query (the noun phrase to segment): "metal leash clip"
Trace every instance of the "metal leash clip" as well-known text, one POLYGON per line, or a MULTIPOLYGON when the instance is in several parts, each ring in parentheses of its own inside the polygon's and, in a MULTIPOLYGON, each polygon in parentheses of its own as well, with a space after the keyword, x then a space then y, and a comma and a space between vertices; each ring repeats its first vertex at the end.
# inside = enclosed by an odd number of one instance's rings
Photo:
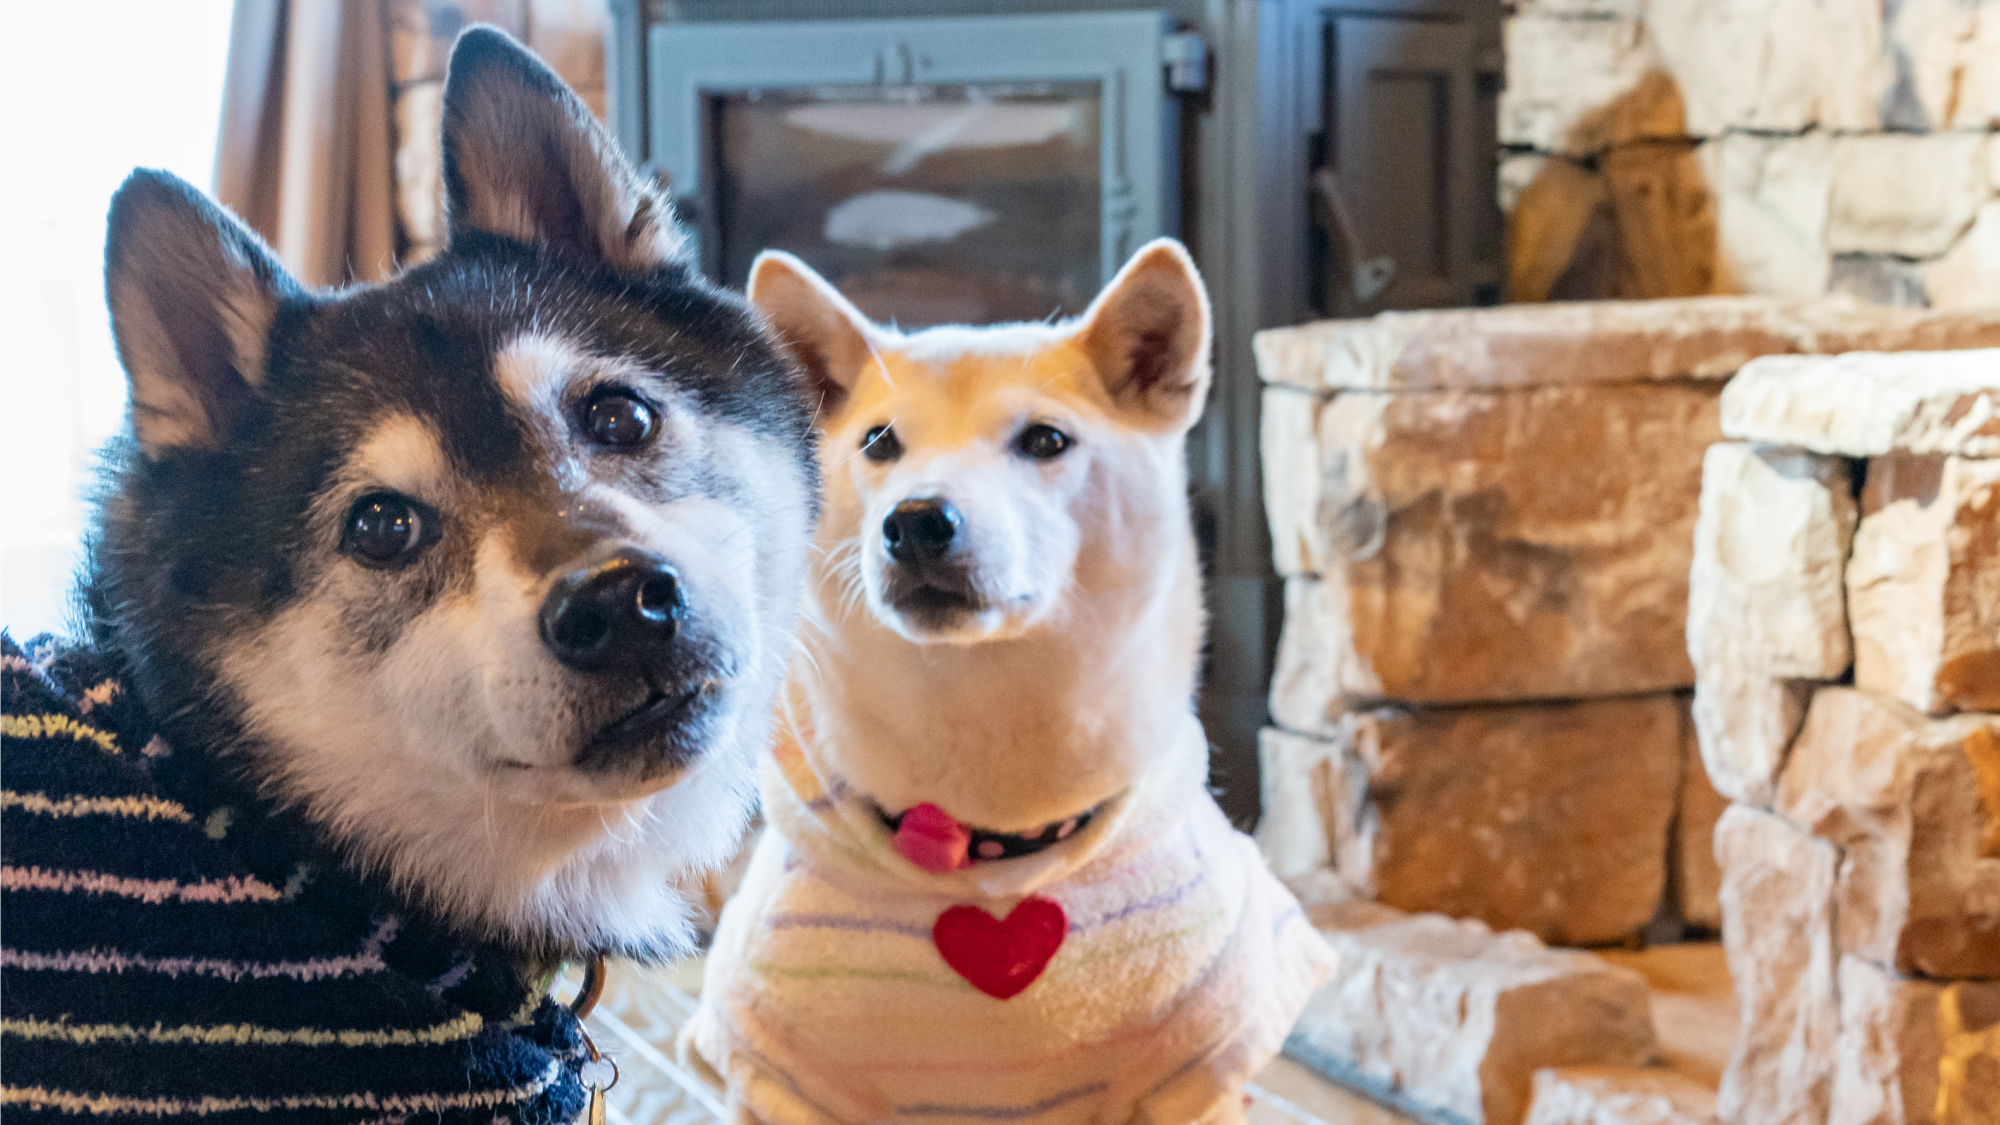
POLYGON ((601 998, 605 986, 606 972, 603 957, 591 959, 586 968, 582 986, 569 1007, 577 1019, 587 1055, 584 1070, 589 1096, 585 1118, 588 1125, 605 1125, 607 1112, 606 1093, 619 1082, 620 1070, 616 1061, 601 1054, 583 1022, 601 998), (600 1081, 604 1065, 610 1066, 610 1081, 600 1081))

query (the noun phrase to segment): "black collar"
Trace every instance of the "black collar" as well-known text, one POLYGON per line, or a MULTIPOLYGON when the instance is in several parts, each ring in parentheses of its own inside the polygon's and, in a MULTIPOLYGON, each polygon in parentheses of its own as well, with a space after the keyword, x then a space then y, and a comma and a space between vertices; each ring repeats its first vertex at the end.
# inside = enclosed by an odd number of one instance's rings
MULTIPOLYGON (((1049 823, 1032 832, 1024 834, 1002 834, 969 827, 970 839, 967 850, 967 860, 975 863, 1017 858, 1034 854, 1072 837, 1085 828, 1104 806, 1100 805, 1063 820, 1049 823)), ((876 815, 893 836, 899 829, 905 813, 892 814, 876 806, 876 815)))

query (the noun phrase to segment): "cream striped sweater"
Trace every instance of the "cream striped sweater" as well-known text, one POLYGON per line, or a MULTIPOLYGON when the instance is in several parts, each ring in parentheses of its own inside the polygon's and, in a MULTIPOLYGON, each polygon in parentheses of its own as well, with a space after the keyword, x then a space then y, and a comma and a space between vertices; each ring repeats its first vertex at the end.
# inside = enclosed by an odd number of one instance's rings
POLYGON ((1205 789, 1207 743, 1192 716, 1176 746, 1132 791, 1099 814, 1072 844, 1030 856, 938 875, 923 871, 898 856, 872 808, 835 778, 821 779, 795 745, 781 745, 764 769, 764 801, 772 826, 759 844, 742 888, 724 912, 708 965, 702 1008, 683 1036, 683 1050, 719 1073, 736 1099, 769 1125, 977 1121, 1172 1125, 1231 1118, 1241 1083, 1274 1055, 1308 997, 1332 970, 1332 955, 1246 838, 1232 829, 1205 789), (958 904, 978 905, 1000 919, 1031 894, 1061 903, 1069 930, 1039 978, 1012 999, 998 1000, 976 989, 946 963, 931 937, 939 913, 958 904))

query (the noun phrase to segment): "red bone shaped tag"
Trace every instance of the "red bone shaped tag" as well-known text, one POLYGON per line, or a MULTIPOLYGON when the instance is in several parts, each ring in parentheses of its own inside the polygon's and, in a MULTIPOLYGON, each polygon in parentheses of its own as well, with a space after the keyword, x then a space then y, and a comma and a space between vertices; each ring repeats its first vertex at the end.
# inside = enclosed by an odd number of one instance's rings
POLYGON ((971 834, 966 827, 934 803, 922 803, 908 810, 903 816, 894 839, 894 849, 914 865, 933 873, 945 873, 971 865, 967 855, 971 834))
POLYGON ((933 928, 933 942, 947 964, 980 991, 1003 1001, 1021 993, 1040 976, 1065 939, 1067 932, 1067 916, 1061 904, 1047 898, 1029 897, 1018 904, 1003 922, 977 906, 959 905, 948 908, 937 919, 933 928))

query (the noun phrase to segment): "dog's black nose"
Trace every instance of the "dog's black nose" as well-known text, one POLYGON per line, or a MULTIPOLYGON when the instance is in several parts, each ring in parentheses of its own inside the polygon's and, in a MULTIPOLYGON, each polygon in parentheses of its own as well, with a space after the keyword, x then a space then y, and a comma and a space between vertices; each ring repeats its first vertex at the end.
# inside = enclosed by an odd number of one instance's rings
POLYGON ((592 671, 619 665, 646 665, 656 660, 658 649, 673 639, 686 604, 676 572, 664 559, 646 552, 626 548, 570 571, 554 583, 539 614, 541 637, 559 661, 575 670, 592 671))
POLYGON ((901 562, 912 563, 940 558, 950 550, 961 520, 959 510, 947 500, 939 498, 902 500, 884 520, 883 531, 890 555, 901 562))

